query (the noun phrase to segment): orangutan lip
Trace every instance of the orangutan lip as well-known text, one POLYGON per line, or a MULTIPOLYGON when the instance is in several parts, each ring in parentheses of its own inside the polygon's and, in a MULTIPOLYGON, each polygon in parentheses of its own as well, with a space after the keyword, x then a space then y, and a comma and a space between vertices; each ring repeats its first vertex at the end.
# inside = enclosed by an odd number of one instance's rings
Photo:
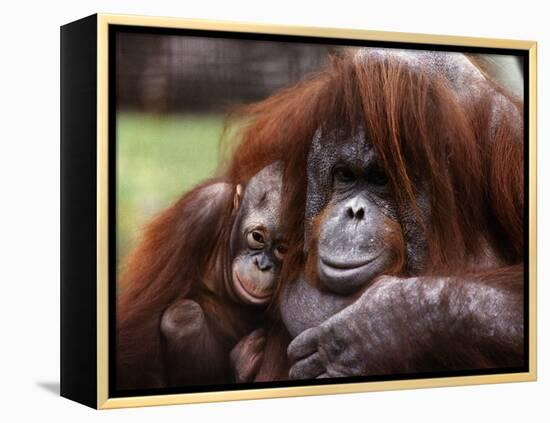
POLYGON ((239 294, 247 300, 255 304, 262 304, 268 302, 271 297, 271 293, 264 296, 259 296, 250 292, 245 286, 242 281, 241 281, 237 271, 235 271, 234 274, 235 283, 234 284, 239 294))
POLYGON ((379 257, 379 255, 372 257, 365 260, 358 261, 354 261, 338 262, 334 261, 329 258, 320 258, 322 264, 327 267, 338 270, 348 270, 357 269, 366 266, 379 257))

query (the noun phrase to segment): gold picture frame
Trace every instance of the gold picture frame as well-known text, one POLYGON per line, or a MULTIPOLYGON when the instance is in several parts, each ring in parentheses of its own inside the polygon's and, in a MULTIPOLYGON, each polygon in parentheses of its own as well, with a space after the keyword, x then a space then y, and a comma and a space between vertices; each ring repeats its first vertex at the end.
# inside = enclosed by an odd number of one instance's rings
MULTIPOLYGON (((70 268, 62 278, 62 289, 67 294, 62 299, 62 395, 99 409, 254 399, 406 389, 532 381, 537 379, 536 277, 537 179, 537 115, 537 44, 533 41, 526 41, 362 30, 357 29, 318 28, 303 26, 281 26, 188 19, 97 14, 88 21, 88 29, 84 37, 87 41, 95 36, 96 89, 95 148, 95 210, 89 222, 95 227, 95 297, 93 302, 96 308, 88 319, 95 319, 95 353, 87 358, 84 366, 95 367, 95 387, 89 388, 85 375, 79 386, 77 370, 78 364, 63 365, 64 358, 70 361, 74 354, 79 354, 75 337, 79 327, 71 329, 63 318, 70 319, 74 310, 67 306, 67 302, 76 303, 78 295, 67 286, 72 282, 70 268), (114 25, 174 29, 182 29, 309 37, 376 42, 396 42, 409 44, 498 49, 511 49, 526 52, 528 60, 528 123, 528 149, 529 255, 527 259, 528 273, 528 338, 529 364, 527 372, 351 383, 280 387, 209 392, 119 397, 109 397, 109 362, 110 358, 109 337, 109 261, 109 71, 109 27, 114 25)), ((63 52, 63 33, 75 40, 78 36, 77 22, 65 26, 62 32, 62 95, 75 88, 69 84, 63 89, 63 78, 72 79, 71 69, 63 69, 63 53, 69 65, 71 52, 79 46, 77 40, 63 52)), ((68 105, 65 114, 62 107, 62 125, 69 124, 72 115, 68 105)), ((62 266, 75 266, 68 251, 62 258, 62 266)), ((74 249, 75 245, 68 240, 62 242, 62 249, 74 249)), ((67 143, 73 140, 74 134, 66 130, 67 143)), ((74 153, 68 151, 66 155, 67 162, 74 153)), ((68 189, 62 195, 69 196, 68 189)), ((70 175, 68 171, 61 179, 70 175)), ((73 227, 68 224, 66 231, 73 227)))

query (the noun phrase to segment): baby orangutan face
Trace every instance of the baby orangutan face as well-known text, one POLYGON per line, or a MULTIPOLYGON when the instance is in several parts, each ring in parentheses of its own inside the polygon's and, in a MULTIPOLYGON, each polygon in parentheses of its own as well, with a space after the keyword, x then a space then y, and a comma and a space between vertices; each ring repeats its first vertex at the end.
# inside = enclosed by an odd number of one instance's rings
POLYGON ((237 186, 234 201, 234 206, 238 211, 231 238, 232 263, 231 270, 231 284, 230 291, 237 300, 252 305, 264 305, 269 303, 276 289, 283 259, 287 249, 284 239, 284 233, 279 217, 281 213, 282 169, 280 164, 275 163, 266 167, 254 176, 247 185, 243 194, 241 186, 237 186))

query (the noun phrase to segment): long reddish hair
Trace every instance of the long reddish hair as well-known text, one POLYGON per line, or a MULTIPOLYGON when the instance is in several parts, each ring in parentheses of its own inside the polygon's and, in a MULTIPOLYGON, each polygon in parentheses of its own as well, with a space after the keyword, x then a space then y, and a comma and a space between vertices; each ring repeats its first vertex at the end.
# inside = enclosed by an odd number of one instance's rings
POLYGON ((359 53, 353 51, 333 56, 325 68, 294 86, 280 92, 263 101, 242 108, 234 116, 242 128, 236 134, 238 142, 225 173, 231 181, 245 180, 267 163, 279 159, 285 163, 284 190, 285 196, 284 219, 291 228, 290 259, 286 261, 285 278, 295 277, 302 261, 304 207, 306 195, 306 167, 308 151, 315 132, 319 128, 351 131, 361 125, 373 145, 390 179, 399 208, 418 210, 415 201, 415 188, 419 179, 428 184, 431 207, 429 222, 424 222, 428 248, 426 272, 467 270, 466 266, 490 249, 502 264, 517 264, 523 261, 523 125, 522 102, 508 94, 495 83, 480 76, 475 87, 458 91, 449 78, 421 61, 403 60, 399 54, 382 54, 378 51, 366 49, 359 53))
POLYGON ((213 267, 212 259, 227 255, 231 225, 233 191, 229 190, 223 195, 216 197, 216 202, 206 209, 204 199, 208 194, 208 188, 222 182, 214 178, 199 185, 185 194, 167 209, 157 215, 146 227, 137 248, 130 254, 122 265, 117 302, 117 335, 116 339, 117 389, 165 387, 164 368, 159 327, 161 315, 166 308, 179 297, 186 297, 194 287, 200 286, 203 282, 206 270, 213 267))

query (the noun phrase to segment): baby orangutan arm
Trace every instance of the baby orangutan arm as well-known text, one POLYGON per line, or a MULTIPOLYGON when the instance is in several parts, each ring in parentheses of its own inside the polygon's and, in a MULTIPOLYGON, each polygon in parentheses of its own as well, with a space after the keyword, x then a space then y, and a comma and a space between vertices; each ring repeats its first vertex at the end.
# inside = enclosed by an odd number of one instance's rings
POLYGON ((187 299, 180 299, 169 306, 162 316, 160 326, 161 333, 164 339, 165 357, 167 364, 167 380, 169 386, 183 386, 191 384, 201 384, 218 383, 226 376, 228 359, 225 354, 223 346, 209 324, 202 308, 197 302, 187 299))
POLYGON ((266 332, 262 327, 255 330, 241 340, 233 349, 230 355, 230 360, 233 371, 235 382, 240 383, 253 382, 257 375, 263 360, 266 341, 266 332))

